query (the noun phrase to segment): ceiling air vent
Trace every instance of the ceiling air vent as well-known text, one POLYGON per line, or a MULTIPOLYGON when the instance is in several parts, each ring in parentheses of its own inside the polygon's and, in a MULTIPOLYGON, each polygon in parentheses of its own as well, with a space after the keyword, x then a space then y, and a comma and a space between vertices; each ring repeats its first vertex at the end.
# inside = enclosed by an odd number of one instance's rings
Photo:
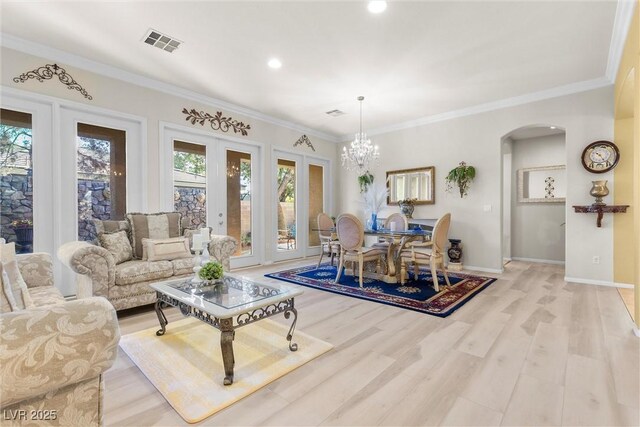
POLYGON ((147 33, 144 38, 144 42, 152 46, 154 46, 170 53, 177 49, 182 43, 182 42, 178 40, 164 34, 156 30, 150 29, 147 33))
POLYGON ((342 115, 346 114, 346 113, 340 110, 336 109, 329 111, 326 112, 326 114, 331 116, 334 117, 338 117, 342 115))

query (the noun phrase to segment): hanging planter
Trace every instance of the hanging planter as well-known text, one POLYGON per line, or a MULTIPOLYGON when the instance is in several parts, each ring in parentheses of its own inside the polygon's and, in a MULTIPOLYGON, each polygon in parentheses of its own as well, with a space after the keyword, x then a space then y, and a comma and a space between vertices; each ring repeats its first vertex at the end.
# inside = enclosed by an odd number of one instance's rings
POLYGON ((359 176, 358 177, 358 181, 360 189, 360 193, 362 193, 366 192, 369 186, 373 183, 374 177, 369 171, 366 171, 365 173, 359 176))
POLYGON ((465 161, 461 161, 458 166, 449 172, 446 178, 446 188, 447 192, 451 192, 454 186, 458 187, 460 194, 461 199, 468 194, 468 190, 470 187, 471 183, 475 177, 476 172, 474 166, 467 166, 465 161))

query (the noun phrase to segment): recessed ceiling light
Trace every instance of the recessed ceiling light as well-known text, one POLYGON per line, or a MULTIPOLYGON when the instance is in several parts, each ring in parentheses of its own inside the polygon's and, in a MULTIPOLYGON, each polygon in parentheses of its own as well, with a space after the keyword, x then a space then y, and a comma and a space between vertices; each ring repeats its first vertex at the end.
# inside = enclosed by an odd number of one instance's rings
POLYGON ((276 58, 273 58, 268 61, 268 66, 273 69, 278 69, 282 67, 282 64, 280 60, 276 58))
POLYGON ((550 126, 550 129, 554 130, 558 127, 555 126, 550 126))
POLYGON ((370 13, 377 14, 381 13, 386 10, 387 6, 387 1, 375 0, 373 1, 369 1, 367 7, 370 13))

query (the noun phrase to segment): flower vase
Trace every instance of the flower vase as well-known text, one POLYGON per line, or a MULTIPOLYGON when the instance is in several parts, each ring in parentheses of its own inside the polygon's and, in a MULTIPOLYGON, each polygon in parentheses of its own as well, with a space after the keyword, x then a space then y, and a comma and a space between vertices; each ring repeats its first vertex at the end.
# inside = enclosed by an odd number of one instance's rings
POLYGON ((377 215, 376 213, 372 213, 371 218, 372 226, 371 224, 371 229, 375 231, 377 231, 378 230, 377 215))

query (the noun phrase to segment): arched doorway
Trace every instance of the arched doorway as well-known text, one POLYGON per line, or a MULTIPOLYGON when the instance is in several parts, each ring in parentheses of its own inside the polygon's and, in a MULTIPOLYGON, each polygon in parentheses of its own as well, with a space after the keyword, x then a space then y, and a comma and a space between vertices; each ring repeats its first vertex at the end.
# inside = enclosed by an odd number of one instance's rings
POLYGON ((502 249, 503 265, 513 260, 559 264, 564 264, 565 259, 566 177, 566 163, 565 132, 562 127, 550 125, 531 125, 518 128, 504 135, 501 140, 502 166, 502 249))

